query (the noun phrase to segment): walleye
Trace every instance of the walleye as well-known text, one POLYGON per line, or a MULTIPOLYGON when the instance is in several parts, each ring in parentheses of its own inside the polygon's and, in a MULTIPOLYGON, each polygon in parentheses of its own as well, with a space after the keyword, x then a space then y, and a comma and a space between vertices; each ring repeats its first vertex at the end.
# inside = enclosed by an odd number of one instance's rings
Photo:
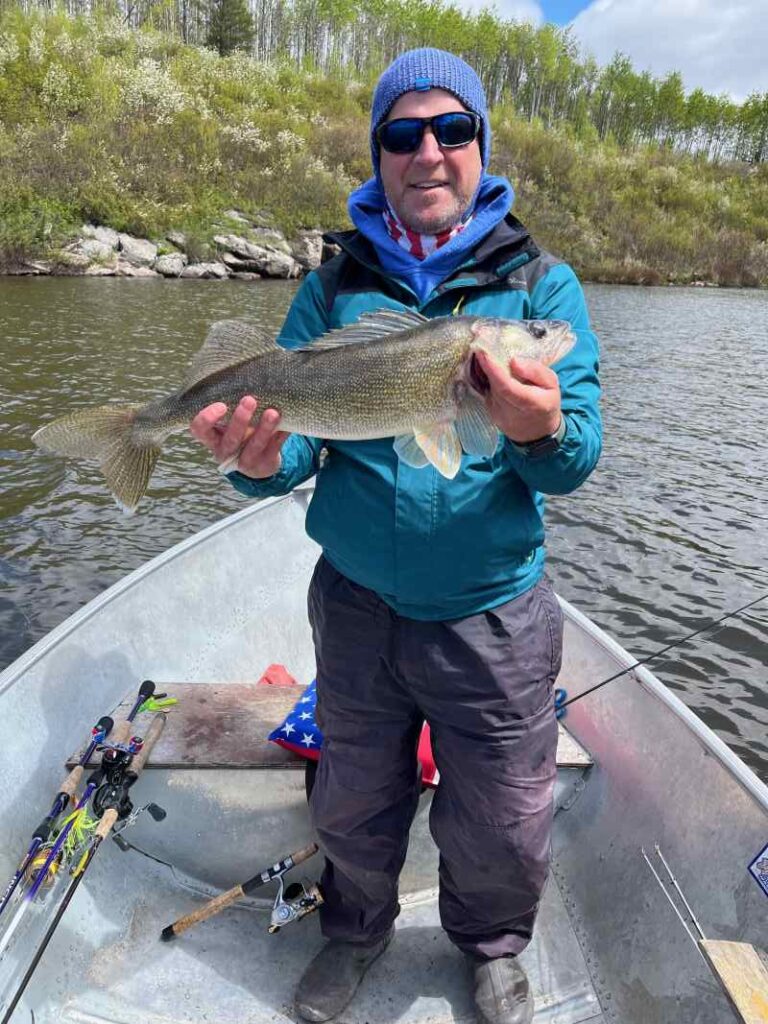
POLYGON ((498 432, 487 413, 483 396, 489 384, 473 356, 480 349, 505 368, 514 356, 533 357, 549 365, 566 355, 576 340, 566 321, 516 321, 461 315, 428 319, 413 311, 382 309, 364 314, 351 326, 333 330, 301 349, 283 349, 261 328, 240 320, 219 321, 212 326, 200 351, 194 358, 182 388, 142 407, 109 405, 77 411, 41 427, 32 438, 39 447, 58 454, 98 460, 108 486, 121 508, 132 512, 145 492, 166 436, 185 427, 205 407, 216 401, 233 407, 248 393, 258 400, 257 416, 268 407, 281 413, 280 429, 330 440, 361 440, 392 437, 398 457, 412 467, 434 466, 445 478, 455 477, 463 453, 490 457, 498 445, 498 432))

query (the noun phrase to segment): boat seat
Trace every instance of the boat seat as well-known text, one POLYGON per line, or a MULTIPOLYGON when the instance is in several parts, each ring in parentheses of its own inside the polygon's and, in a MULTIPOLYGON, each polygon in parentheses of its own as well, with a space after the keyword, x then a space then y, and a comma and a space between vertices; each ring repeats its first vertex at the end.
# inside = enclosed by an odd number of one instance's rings
MULTIPOLYGON (((265 685, 254 682, 210 683, 191 683, 163 682, 157 688, 178 699, 178 703, 170 708, 164 731, 149 757, 146 768, 175 769, 193 768, 272 769, 302 769, 306 762, 304 758, 269 741, 267 737, 293 707, 301 687, 265 685)), ((557 754, 558 774, 563 770, 581 772, 592 763, 591 757, 560 723, 557 754)), ((125 717, 134 703, 136 690, 132 689, 110 713, 115 721, 125 717)), ((148 727, 149 715, 143 714, 136 718, 136 733, 140 735, 148 727)), ((75 766, 83 752, 83 748, 72 753, 67 762, 68 769, 75 766)), ((97 753, 91 757, 90 765, 98 764, 101 756, 97 753)))

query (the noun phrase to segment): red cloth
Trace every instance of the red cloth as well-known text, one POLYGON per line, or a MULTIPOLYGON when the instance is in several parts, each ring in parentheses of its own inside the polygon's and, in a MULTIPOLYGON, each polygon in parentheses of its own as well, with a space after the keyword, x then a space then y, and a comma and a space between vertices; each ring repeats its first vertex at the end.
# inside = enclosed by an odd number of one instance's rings
MULTIPOLYGON (((322 744, 322 735, 314 719, 315 695, 314 683, 301 690, 301 695, 281 726, 277 728, 270 734, 269 739, 282 747, 309 759, 318 760, 321 752, 322 744)), ((421 765, 423 783, 430 786, 438 786, 439 776, 432 752, 429 725, 425 722, 423 726, 416 755, 421 765)), ((268 667, 258 682, 262 685, 290 686, 299 684, 282 665, 274 664, 268 667)))

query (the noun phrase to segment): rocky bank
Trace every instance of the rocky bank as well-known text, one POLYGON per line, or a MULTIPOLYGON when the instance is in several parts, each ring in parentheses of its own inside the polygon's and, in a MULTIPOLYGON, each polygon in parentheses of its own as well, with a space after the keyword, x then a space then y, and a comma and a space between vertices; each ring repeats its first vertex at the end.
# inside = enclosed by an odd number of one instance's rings
POLYGON ((32 276, 48 275, 111 276, 138 278, 225 279, 256 280, 262 278, 296 279, 314 269, 337 250, 326 245, 319 230, 301 230, 291 240, 270 224, 268 215, 260 214, 253 219, 236 210, 228 210, 207 247, 210 254, 206 260, 192 260, 188 253, 187 239, 183 232, 169 231, 162 240, 139 238, 101 225, 83 224, 77 238, 45 259, 26 261, 8 270, 9 274, 32 276))

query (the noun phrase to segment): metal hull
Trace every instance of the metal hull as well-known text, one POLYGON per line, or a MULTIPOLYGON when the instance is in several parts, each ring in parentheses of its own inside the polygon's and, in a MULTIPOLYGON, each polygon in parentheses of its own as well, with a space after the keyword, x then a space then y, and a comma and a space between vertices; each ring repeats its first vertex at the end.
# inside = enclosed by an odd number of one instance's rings
MULTIPOLYGON (((650 673, 641 668, 572 706, 566 724, 596 761, 587 774, 571 776, 555 819, 553 877, 543 903, 537 938, 523 957, 537 992, 537 1023, 723 1024, 732 1018, 725 1000, 639 854, 659 842, 709 936, 768 945, 768 902, 746 867, 768 840, 768 789, 650 673)), ((224 770, 148 772, 141 780, 142 802, 154 798, 170 812, 162 825, 140 822, 130 840, 159 860, 106 848, 69 909, 14 1019, 44 1021, 278 1021, 291 1018, 290 997, 297 975, 321 941, 314 918, 268 937, 263 901, 224 913, 170 946, 158 943, 161 927, 200 904, 195 892, 227 887, 309 839, 301 771, 287 769, 233 773, 224 770)), ((312 679, 314 664, 305 607, 306 588, 318 551, 302 532, 307 492, 248 508, 169 551, 100 596, 59 627, 0 676, 0 874, 9 876, 60 777, 62 762, 83 738, 84 728, 144 678, 225 683, 257 678, 268 664, 282 661, 299 680, 312 679)), ((396 941, 366 980, 342 1024, 471 1020, 471 1003, 463 961, 440 931, 435 902, 437 854, 427 832, 427 797, 416 820, 402 887, 404 908, 396 941)), ((566 603, 565 659, 560 682, 573 696, 634 660, 566 603)), ((315 876, 320 868, 310 860, 306 874, 315 876)))

